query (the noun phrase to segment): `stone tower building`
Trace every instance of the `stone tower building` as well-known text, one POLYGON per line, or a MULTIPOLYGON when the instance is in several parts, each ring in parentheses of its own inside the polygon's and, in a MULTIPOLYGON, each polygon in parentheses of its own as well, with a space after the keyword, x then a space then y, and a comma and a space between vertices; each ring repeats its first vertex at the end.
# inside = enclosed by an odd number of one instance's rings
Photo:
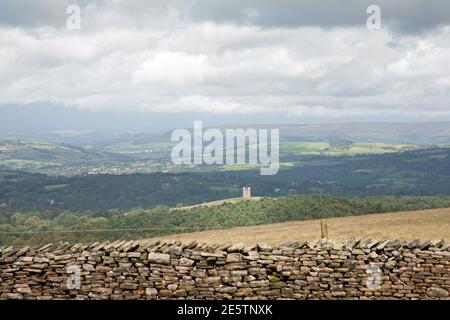
POLYGON ((244 188, 243 186, 242 193, 242 197, 245 198, 250 198, 251 196, 251 187, 247 186, 245 186, 244 188))

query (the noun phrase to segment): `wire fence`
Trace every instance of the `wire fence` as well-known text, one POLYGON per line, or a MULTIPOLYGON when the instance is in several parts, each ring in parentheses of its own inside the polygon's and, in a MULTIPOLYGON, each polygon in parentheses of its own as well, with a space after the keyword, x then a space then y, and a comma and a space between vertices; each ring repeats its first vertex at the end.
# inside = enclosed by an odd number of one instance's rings
MULTIPOLYGON (((134 232, 136 233, 134 237, 129 234, 123 235, 123 239, 131 237, 137 239, 136 237, 146 237, 145 232, 164 231, 174 231, 173 233, 151 234, 148 235, 149 238, 163 237, 167 238, 171 236, 175 236, 182 233, 187 233, 220 230, 225 230, 235 228, 256 228, 267 227, 269 224, 263 224, 259 225, 248 225, 218 226, 190 227, 159 227, 137 228, 120 228, 98 229, 88 229, 74 230, 70 229, 56 230, 41 230, 19 231, 0 231, 0 236, 21 236, 46 235, 53 236, 50 242, 54 241, 58 241, 58 234, 60 234, 60 241, 66 241, 73 242, 78 240, 64 240, 63 234, 84 234, 107 233, 119 233, 134 232)), ((0 240, 0 246, 11 245, 16 246, 33 245, 37 243, 41 243, 43 239, 28 240, 17 238, 8 244, 2 244, 0 240)), ((269 225, 273 226, 278 224, 295 223, 300 223, 302 227, 306 226, 314 228, 314 225, 319 225, 316 220, 302 221, 291 221, 277 222, 269 225)), ((101 239, 90 239, 89 241, 111 241, 118 240, 115 238, 105 238, 102 237, 101 239)))
MULTIPOLYGON (((20 231, 0 231, 0 235, 10 235, 33 234, 46 234, 69 233, 86 233, 109 232, 114 232, 137 231, 144 231, 177 230, 184 231, 182 230, 193 231, 213 230, 222 229, 227 229, 243 227, 259 227, 269 225, 267 224, 261 224, 259 225, 243 225, 221 226, 190 227, 160 227, 138 228, 121 228, 99 229, 64 230, 42 230, 20 231)), ((271 223, 270 225, 277 224, 297 222, 301 222, 302 225, 317 224, 317 221, 304 221, 288 221, 271 223)))

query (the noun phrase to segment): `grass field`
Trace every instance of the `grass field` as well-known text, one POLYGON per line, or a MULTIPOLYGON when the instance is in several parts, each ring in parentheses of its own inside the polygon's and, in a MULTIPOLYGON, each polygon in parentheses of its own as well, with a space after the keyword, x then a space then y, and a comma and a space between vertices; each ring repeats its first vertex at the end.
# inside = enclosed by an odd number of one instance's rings
POLYGON ((422 148, 420 146, 409 144, 399 144, 377 143, 363 143, 359 142, 353 143, 347 148, 333 148, 329 142, 282 142, 280 145, 280 151, 282 154, 287 153, 301 155, 320 155, 337 156, 346 155, 369 154, 378 154, 389 153, 422 148))
MULTIPOLYGON (((440 209, 366 215, 327 219, 329 234, 329 238, 336 239, 343 239, 351 237, 370 238, 430 239, 450 239, 450 208, 440 209)), ((299 241, 320 239, 320 220, 309 220, 307 221, 296 221, 256 226, 214 230, 168 236, 162 238, 168 240, 177 240, 186 241, 195 240, 199 242, 243 242, 250 245, 259 242, 271 244, 278 244, 285 240, 295 240, 299 241)))

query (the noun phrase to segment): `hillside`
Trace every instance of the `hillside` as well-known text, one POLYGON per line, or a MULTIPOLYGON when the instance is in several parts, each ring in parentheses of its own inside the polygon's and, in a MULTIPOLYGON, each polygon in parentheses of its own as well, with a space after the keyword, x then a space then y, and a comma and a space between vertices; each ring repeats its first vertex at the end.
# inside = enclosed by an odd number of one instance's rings
MULTIPOLYGON (((199 204, 188 206, 177 206, 176 208, 172 208, 168 211, 179 210, 186 210, 195 208, 200 207, 205 207, 216 206, 228 203, 237 203, 243 200, 243 198, 241 197, 236 197, 234 198, 230 198, 219 200, 208 202, 206 202, 199 204)), ((252 198, 247 198, 244 200, 253 200, 253 201, 262 199, 262 197, 250 197, 252 198)))
MULTIPOLYGON (((450 208, 436 209, 377 214, 332 218, 326 219, 329 231, 329 238, 336 239, 343 239, 351 237, 370 238, 390 238, 413 239, 419 238, 423 240, 428 239, 450 239, 450 208)), ((167 236, 161 239, 188 241, 195 240, 199 242, 243 242, 250 245, 258 242, 262 242, 275 245, 287 240, 305 241, 320 238, 320 219, 303 221, 292 221, 272 224, 205 231, 167 236)))
MULTIPOLYGON (((154 237, 171 237, 171 235, 212 230, 207 234, 218 238, 222 229, 245 227, 250 229, 239 229, 237 234, 225 232, 225 236, 234 241, 241 237, 248 237, 252 242, 255 238, 254 234, 260 234, 264 242, 268 241, 294 237, 317 238, 319 230, 317 219, 333 219, 337 217, 360 216, 371 214, 445 208, 450 208, 450 197, 441 196, 431 197, 413 197, 409 196, 397 197, 390 196, 358 198, 343 198, 320 195, 292 196, 274 198, 264 198, 256 201, 244 200, 213 205, 195 206, 189 209, 175 209, 169 210, 169 206, 158 206, 149 210, 138 209, 127 212, 112 211, 109 216, 96 216, 88 212, 82 215, 72 212, 65 211, 55 216, 50 213, 45 217, 35 212, 23 213, 17 212, 8 216, 0 214, 0 244, 30 244, 62 241, 79 242, 126 239, 138 239, 154 237), (307 228, 295 228, 299 221, 305 221, 307 228), (288 229, 275 227, 284 222, 288 229)), ((385 226, 376 219, 359 229, 360 221, 356 220, 351 234, 344 228, 343 237, 354 233, 360 236, 368 236, 367 229, 375 233, 379 230, 386 232, 396 226, 400 228, 393 229, 392 236, 399 237, 405 232, 404 237, 416 238, 419 234, 422 238, 449 235, 444 233, 438 234, 433 224, 450 231, 447 212, 442 216, 427 215, 415 220, 409 220, 414 216, 409 216, 398 222, 389 221, 385 226), (408 225, 409 221, 413 221, 413 228, 410 232, 408 225), (427 230, 425 234, 421 235, 422 229, 427 230)), ((340 228, 330 224, 330 237, 338 238, 339 234, 334 234, 340 228)), ((344 221, 343 225, 346 229, 351 223, 344 221)), ((401 212, 398 217, 403 217, 401 212)))
MULTIPOLYGON (((175 144, 169 138, 149 135, 136 135, 122 135, 110 141, 86 143, 59 143, 52 141, 51 137, 41 140, 6 139, 0 136, 0 170, 16 170, 28 172, 70 176, 81 174, 119 174, 165 172, 194 171, 209 171, 218 169, 227 170, 240 170, 256 168, 250 165, 225 165, 217 167, 197 166, 198 167, 184 166, 180 167, 174 166, 170 159, 171 150, 175 144)), ((326 159, 342 156, 372 155, 396 153, 414 150, 426 150, 437 146, 402 143, 398 144, 378 142, 355 142, 347 140, 305 141, 299 136, 295 138, 288 136, 280 142, 280 165, 284 168, 303 164, 297 163, 306 156, 322 156, 326 159)))
POLYGON ((209 168, 207 172, 162 172, 115 175, 105 174, 79 175, 70 177, 60 176, 52 176, 22 172, 2 171, 0 166, 0 214, 10 215, 16 212, 38 211, 43 216, 50 212, 55 216, 66 210, 80 213, 89 210, 100 216, 110 216, 109 210, 119 209, 123 212, 143 208, 152 208, 158 205, 166 205, 170 207, 195 205, 195 204, 240 196, 242 186, 250 185, 254 196, 275 197, 298 194, 325 194, 349 197, 357 196, 398 195, 450 195, 450 148, 437 148, 433 149, 380 154, 330 157, 318 156, 301 157, 293 155, 284 160, 294 165, 281 169, 275 176, 261 176, 259 170, 219 171, 209 168))

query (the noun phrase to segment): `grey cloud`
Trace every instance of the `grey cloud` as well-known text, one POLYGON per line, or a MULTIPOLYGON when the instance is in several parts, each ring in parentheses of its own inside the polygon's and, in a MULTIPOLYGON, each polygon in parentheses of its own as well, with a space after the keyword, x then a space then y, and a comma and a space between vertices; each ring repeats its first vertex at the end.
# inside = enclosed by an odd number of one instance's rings
POLYGON ((193 18, 199 21, 207 20, 243 24, 252 24, 267 27, 288 27, 309 26, 332 27, 365 25, 368 16, 366 10, 369 5, 377 5, 381 8, 382 22, 396 31, 407 32, 417 32, 450 23, 450 2, 446 0, 398 0, 394 1, 390 0, 303 0, 299 1, 285 0, 247 0, 233 1, 209 0, 207 1, 197 1, 191 12, 193 18), (255 14, 250 18, 246 15, 246 8, 254 9, 255 14))
MULTIPOLYGON (((69 5, 78 5, 82 11, 82 18, 87 18, 91 25, 97 25, 93 22, 104 14, 110 14, 119 20, 127 20, 130 25, 141 26, 150 25, 154 22, 160 20, 167 20, 170 15, 175 14, 179 19, 183 14, 190 3, 182 0, 154 0, 150 1, 140 0, 127 0, 125 1, 105 0, 0 0, 0 25, 7 26, 30 28, 35 28, 51 26, 57 28, 64 28, 68 15, 66 11, 69 5)), ((111 25, 104 25, 101 27, 113 27, 115 22, 120 21, 108 21, 111 25)))
POLYGON ((406 33, 392 33, 386 27, 379 31, 371 31, 364 27, 367 2, 320 2, 316 5, 311 1, 293 2, 287 11, 287 1, 245 1, 241 2, 185 1, 79 1, 86 16, 81 32, 72 32, 57 27, 69 1, 36 1, 26 0, 17 5, 10 1, 1 1, 3 21, 7 26, 0 26, 0 104, 27 104, 41 101, 96 111, 135 111, 178 114, 194 112, 205 114, 266 116, 319 117, 402 117, 407 114, 423 117, 450 117, 448 102, 450 98, 450 25, 427 32, 415 32, 438 26, 444 19, 444 3, 426 9, 423 1, 415 1, 415 6, 407 10, 406 1, 379 1, 385 22, 406 33), (56 28, 37 28, 42 21, 56 28), (29 9, 36 3, 43 5, 35 10, 29 9), (13 24, 24 28, 9 28, 13 24), (414 17, 410 21, 402 16, 414 17), (418 18, 421 10, 425 16, 418 18))
POLYGON ((69 4, 77 4, 83 8, 92 7, 96 8, 98 13, 105 11, 111 11, 124 16, 129 22, 139 26, 151 25, 155 21, 166 18, 171 15, 182 21, 228 23, 242 25, 253 25, 266 28, 277 27, 315 26, 324 28, 337 27, 360 26, 365 25, 367 17, 366 8, 373 4, 380 6, 382 17, 382 23, 394 31, 404 33, 414 33, 419 32, 443 25, 450 24, 450 0, 320 0, 213 0, 155 0, 151 1, 135 0, 121 1, 99 0, 3 0, 0 3, 0 24, 27 27, 36 27, 46 25, 50 25, 55 27, 64 26, 67 16, 65 10, 69 4))
POLYGON ((0 24, 11 26, 31 27, 50 26, 64 26, 67 18, 66 9, 70 4, 83 5, 88 1, 68 0, 2 0, 0 3, 0 24))

